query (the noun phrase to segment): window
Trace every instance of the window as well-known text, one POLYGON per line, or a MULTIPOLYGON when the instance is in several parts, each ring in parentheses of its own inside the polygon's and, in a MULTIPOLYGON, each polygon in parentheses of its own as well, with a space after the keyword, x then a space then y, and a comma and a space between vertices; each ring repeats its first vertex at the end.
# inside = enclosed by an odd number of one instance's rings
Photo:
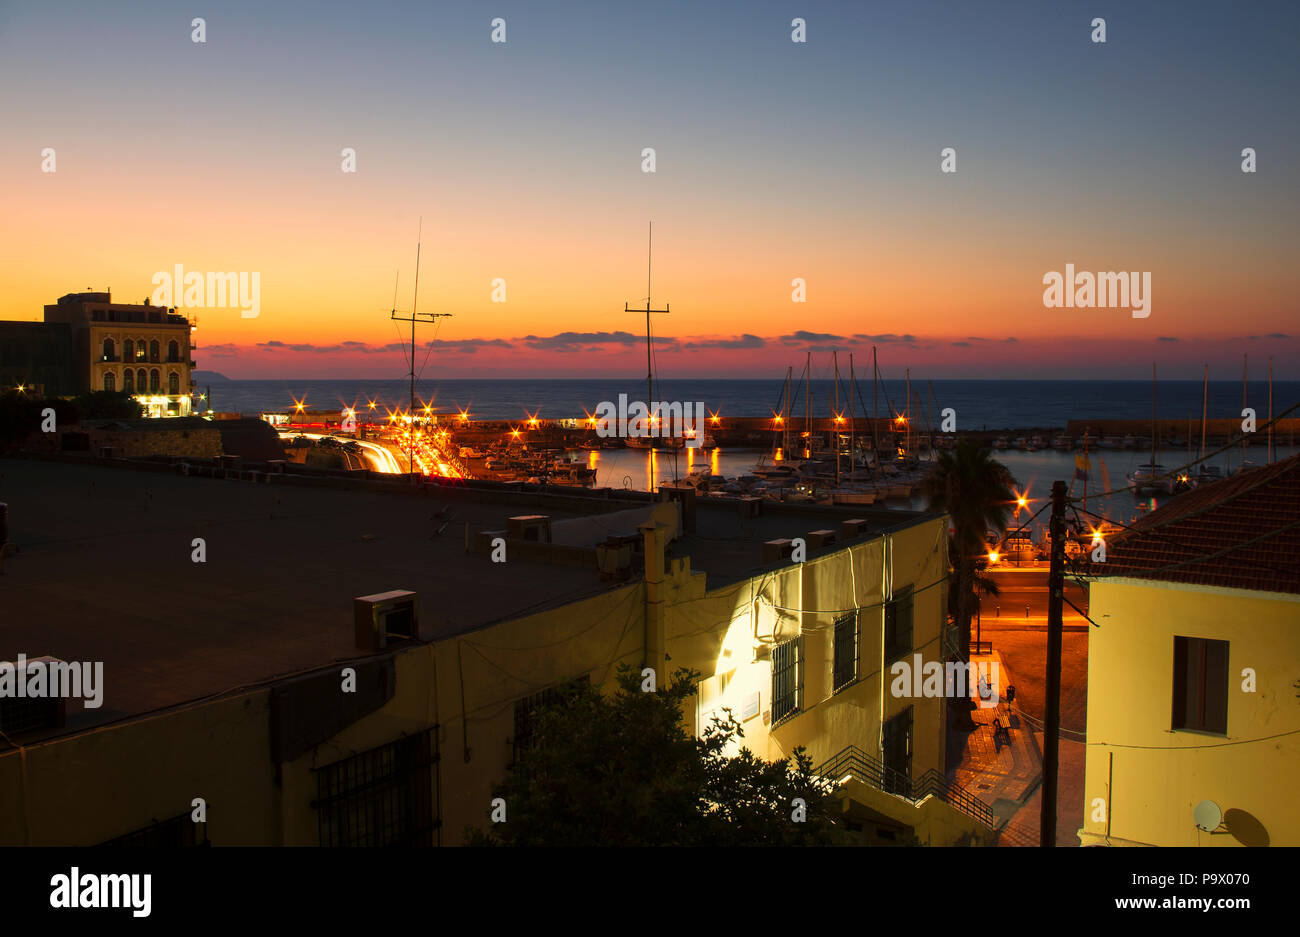
POLYGON ((537 717, 542 710, 561 701, 567 692, 574 688, 588 684, 591 680, 587 674, 567 683, 548 688, 517 701, 514 706, 514 733, 511 741, 512 749, 512 764, 519 762, 524 754, 533 748, 535 741, 535 730, 537 717))
POLYGON ((103 379, 103 387, 104 391, 112 392, 116 390, 116 379, 115 372, 105 372, 103 379))
POLYGON ((123 342, 123 360, 127 362, 132 362, 135 357, 135 344, 133 340, 128 339, 123 342))
POLYGON ((1227 711, 1229 676, 1229 642, 1189 637, 1174 636, 1173 705, 1172 728, 1206 732, 1227 735, 1227 711))
POLYGON ((148 385, 148 379, 146 371, 143 369, 139 369, 136 374, 136 391, 141 394, 145 393, 148 385))
POLYGON ((854 682, 858 675, 859 635, 858 616, 856 611, 843 616, 834 622, 833 690, 838 690, 854 682))
POLYGON ((149 360, 152 362, 158 362, 160 354, 160 345, 158 341, 154 340, 149 343, 149 360))
POLYGON ((803 653, 803 637, 792 639, 772 647, 772 674, 771 709, 773 725, 797 713, 802 703, 803 653))
POLYGON ((151 369, 149 376, 149 389, 151 393, 158 393, 160 389, 160 373, 158 369, 151 369))
POLYGON ((112 338, 106 338, 103 342, 102 351, 103 361, 113 361, 115 357, 115 344, 112 338))
POLYGON ((170 372, 168 379, 168 393, 172 395, 178 395, 180 391, 180 384, 179 375, 175 372, 170 372))
POLYGON ((914 604, 913 587, 908 586, 895 590, 893 599, 886 604, 884 628, 885 655, 888 662, 913 651, 913 620, 914 604))
POLYGON ((164 847, 209 846, 205 822, 194 822, 191 812, 186 812, 163 821, 156 822, 148 826, 104 842, 101 846, 114 847, 125 846, 164 847))
POLYGON ((179 361, 179 345, 174 339, 168 343, 168 362, 174 362, 179 361))
POLYGON ((312 804, 318 811, 320 843, 328 846, 433 845, 433 831, 440 826, 434 784, 435 766, 438 760, 434 728, 317 769, 318 797, 312 804))
POLYGON ((134 393, 134 372, 129 368, 124 371, 123 385, 123 389, 127 394, 134 393))

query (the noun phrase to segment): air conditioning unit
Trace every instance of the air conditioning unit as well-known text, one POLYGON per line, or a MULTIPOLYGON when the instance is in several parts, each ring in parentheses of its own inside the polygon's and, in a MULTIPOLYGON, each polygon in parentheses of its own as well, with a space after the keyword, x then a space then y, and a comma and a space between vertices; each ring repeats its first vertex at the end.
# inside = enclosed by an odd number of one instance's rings
POLYGON ((547 515, 522 515, 508 518, 508 538, 545 543, 551 543, 551 517, 547 515))
POLYGON ((866 534, 869 530, 869 521, 865 519, 856 518, 842 521, 841 526, 841 540, 850 540, 866 534))
POLYGON ((757 517, 761 514, 763 498, 755 496, 742 496, 738 498, 741 519, 757 517))
POLYGON ((790 538, 766 541, 763 545, 763 563, 768 564, 778 562, 792 557, 793 551, 793 542, 790 538))
POLYGON ((836 539, 836 535, 834 531, 827 529, 823 529, 809 532, 806 536, 806 543, 810 549, 819 549, 834 543, 836 539))
POLYGON ((354 598, 354 620, 356 644, 359 650, 378 651, 394 644, 420 640, 416 592, 395 590, 388 592, 354 598))
POLYGON ((13 693, 0 696, 0 730, 9 735, 43 729, 62 728, 66 721, 66 697, 62 695, 31 697, 18 695, 19 686, 25 689, 28 685, 29 672, 35 664, 42 664, 46 672, 45 688, 50 689, 49 668, 65 662, 53 657, 21 658, 19 662, 0 662, 0 667, 6 671, 5 676, 13 681, 13 693))

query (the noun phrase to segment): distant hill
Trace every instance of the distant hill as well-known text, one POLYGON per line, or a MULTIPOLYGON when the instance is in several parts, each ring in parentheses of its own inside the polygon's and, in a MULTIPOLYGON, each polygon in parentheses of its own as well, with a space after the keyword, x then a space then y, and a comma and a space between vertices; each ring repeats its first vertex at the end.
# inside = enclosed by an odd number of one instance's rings
POLYGON ((230 379, 218 372, 205 370, 195 370, 191 372, 193 380, 198 383, 207 382, 228 382, 230 379))

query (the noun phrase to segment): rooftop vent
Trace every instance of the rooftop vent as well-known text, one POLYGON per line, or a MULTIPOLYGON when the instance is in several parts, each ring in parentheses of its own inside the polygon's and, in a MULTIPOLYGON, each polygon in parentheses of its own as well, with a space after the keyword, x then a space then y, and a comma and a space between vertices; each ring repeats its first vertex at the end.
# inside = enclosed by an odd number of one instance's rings
POLYGON ((63 728, 66 720, 66 698, 62 696, 45 696, 33 697, 17 695, 20 687, 26 692, 29 672, 38 662, 47 672, 46 687, 50 687, 48 673, 50 666, 65 663, 55 657, 46 656, 35 658, 23 658, 18 662, 0 662, 0 670, 6 683, 12 679, 12 691, 0 696, 0 730, 9 735, 42 729, 63 728))
POLYGON ((354 618, 356 645, 361 651, 377 651, 398 643, 420 640, 416 592, 401 590, 387 592, 354 598, 354 618))
POLYGON ((865 535, 869 529, 869 523, 866 519, 857 518, 845 520, 841 523, 841 540, 850 540, 865 535))

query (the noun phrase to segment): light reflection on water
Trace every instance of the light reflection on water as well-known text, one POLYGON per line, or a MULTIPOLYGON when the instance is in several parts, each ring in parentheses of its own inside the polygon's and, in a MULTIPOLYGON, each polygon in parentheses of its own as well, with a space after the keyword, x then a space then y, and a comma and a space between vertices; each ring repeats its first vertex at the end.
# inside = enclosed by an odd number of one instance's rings
MULTIPOLYGON (((713 473, 731 477, 749 474, 767 451, 742 449, 684 450, 651 450, 613 449, 588 451, 574 450, 569 453, 597 471, 596 486, 646 491, 655 489, 660 482, 686 476, 696 466, 708 464, 713 473)), ((1089 454, 1092 466, 1087 485, 1087 510, 1123 524, 1169 500, 1168 496, 1138 498, 1131 492, 1122 492, 1098 500, 1093 494, 1128 486, 1128 474, 1151 459, 1149 450, 1107 450, 1089 454)), ((1080 497, 1085 494, 1083 482, 1073 480, 1076 453, 1048 450, 1033 452, 1006 450, 994 452, 994 458, 1007 466, 1030 501, 1027 514, 1022 509, 1017 525, 1043 505, 1055 480, 1065 480, 1073 497, 1080 497)), ((1228 473, 1241 465, 1241 449, 1235 449, 1206 461, 1228 473)), ((1169 471, 1187 463, 1194 457, 1183 450, 1167 450, 1160 454, 1160 463, 1169 471)), ((1247 459, 1260 466, 1266 462, 1266 447, 1256 446, 1247 450, 1247 459)), ((1299 453, 1300 447, 1275 446, 1275 461, 1299 453)), ((889 501, 889 506, 925 509, 924 499, 915 496, 910 503, 889 501)), ((1036 540, 1046 532, 1046 511, 1034 522, 1036 540)))

